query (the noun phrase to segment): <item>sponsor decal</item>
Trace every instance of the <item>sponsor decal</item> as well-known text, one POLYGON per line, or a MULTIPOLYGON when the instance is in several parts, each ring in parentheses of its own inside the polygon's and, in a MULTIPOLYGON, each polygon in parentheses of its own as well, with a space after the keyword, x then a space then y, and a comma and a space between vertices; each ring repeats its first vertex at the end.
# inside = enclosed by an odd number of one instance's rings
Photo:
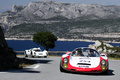
POLYGON ((81 59, 90 59, 92 58, 84 57, 82 58, 78 58, 81 59))
POLYGON ((91 62, 91 58, 85 58, 87 57, 83 58, 78 58, 81 60, 78 62, 85 63, 90 63, 91 62))
POLYGON ((78 62, 85 63, 90 63, 90 60, 81 60, 78 62))

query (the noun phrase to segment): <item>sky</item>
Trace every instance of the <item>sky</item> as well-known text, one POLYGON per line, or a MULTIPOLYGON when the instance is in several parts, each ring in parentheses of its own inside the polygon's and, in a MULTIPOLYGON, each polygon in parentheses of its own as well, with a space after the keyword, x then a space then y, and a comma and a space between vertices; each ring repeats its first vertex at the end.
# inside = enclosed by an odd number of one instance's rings
POLYGON ((33 1, 54 1, 68 3, 74 3, 87 4, 94 4, 107 5, 119 5, 120 7, 120 0, 0 0, 0 12, 3 12, 7 10, 11 10, 13 5, 13 4, 18 5, 26 5, 33 1))

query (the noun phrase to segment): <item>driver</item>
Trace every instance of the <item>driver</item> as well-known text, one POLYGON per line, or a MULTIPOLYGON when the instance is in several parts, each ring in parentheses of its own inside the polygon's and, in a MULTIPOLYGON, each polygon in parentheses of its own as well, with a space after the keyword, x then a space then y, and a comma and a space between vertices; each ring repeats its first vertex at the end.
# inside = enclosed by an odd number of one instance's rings
POLYGON ((93 50, 90 50, 89 56, 91 57, 95 57, 96 55, 93 50))
POLYGON ((77 49, 78 50, 73 51, 73 56, 85 56, 83 55, 81 50, 77 49))
POLYGON ((77 56, 83 56, 82 51, 80 50, 77 51, 77 56))

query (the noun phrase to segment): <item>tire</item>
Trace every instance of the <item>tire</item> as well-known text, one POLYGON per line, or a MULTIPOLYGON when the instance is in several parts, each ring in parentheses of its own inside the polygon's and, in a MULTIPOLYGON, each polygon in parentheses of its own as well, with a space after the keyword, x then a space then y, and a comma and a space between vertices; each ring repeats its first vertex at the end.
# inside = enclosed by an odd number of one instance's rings
POLYGON ((102 74, 107 75, 108 73, 108 68, 107 70, 102 73, 102 74))
POLYGON ((24 53, 25 58, 26 57, 28 57, 27 53, 26 55, 26 50, 24 53))
POLYGON ((44 58, 47 58, 47 56, 44 56, 44 58))
POLYGON ((66 72, 66 70, 64 70, 61 66, 60 64, 60 72, 66 72))
POLYGON ((34 58, 33 54, 32 56, 32 51, 31 53, 31 57, 34 58))

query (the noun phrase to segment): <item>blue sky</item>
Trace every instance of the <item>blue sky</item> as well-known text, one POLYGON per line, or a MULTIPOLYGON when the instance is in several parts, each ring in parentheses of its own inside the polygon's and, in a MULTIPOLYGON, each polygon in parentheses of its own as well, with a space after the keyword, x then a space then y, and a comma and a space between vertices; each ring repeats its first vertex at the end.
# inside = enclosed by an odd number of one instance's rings
MULTIPOLYGON (((102 5, 100 4, 105 5, 120 5, 120 0, 46 0, 47 1, 52 1, 63 2, 72 3, 76 3, 89 4, 98 4, 102 5)), ((13 5, 13 4, 20 5, 26 5, 30 2, 35 1, 42 1, 40 0, 0 0, 0 12, 6 11, 7 10, 11 10, 11 9, 13 5)), ((44 0, 42 0, 44 1, 46 1, 44 0)))

